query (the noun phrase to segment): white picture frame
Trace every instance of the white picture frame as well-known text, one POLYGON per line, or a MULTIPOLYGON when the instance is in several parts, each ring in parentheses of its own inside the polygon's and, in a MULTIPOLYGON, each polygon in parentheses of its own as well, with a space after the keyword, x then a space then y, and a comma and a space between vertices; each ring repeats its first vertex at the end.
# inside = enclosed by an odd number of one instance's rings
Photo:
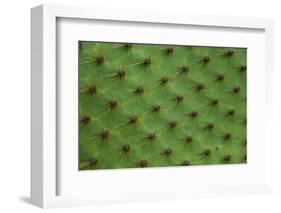
MULTIPOLYGON (((32 114, 31 181, 31 197, 32 203, 43 208, 98 204, 102 203, 133 202, 148 200, 180 199, 189 197, 259 193, 270 192, 271 181, 269 154, 266 150, 270 145, 270 132, 272 128, 272 96, 270 92, 273 80, 273 21, 269 19, 206 16, 200 15, 174 14, 164 14, 141 11, 128 11, 68 6, 42 5, 31 9, 31 20, 32 28, 31 32, 32 76, 32 114), (61 20, 85 20, 89 21, 99 20, 101 25, 103 21, 118 21, 119 25, 123 23, 135 23, 152 24, 156 26, 165 26, 166 30, 174 26, 196 26, 201 28, 220 29, 229 32, 243 30, 259 32, 263 35, 256 40, 262 47, 255 56, 259 58, 260 67, 252 67, 259 71, 259 77, 253 78, 251 73, 251 65, 248 78, 250 82, 248 88, 252 98, 249 103, 248 110, 250 118, 248 122, 250 151, 259 154, 250 156, 249 165, 245 167, 236 165, 230 169, 219 167, 206 167, 191 169, 193 184, 184 186, 170 183, 167 188, 167 182, 176 178, 175 182, 183 184, 181 168, 150 169, 144 170, 101 171, 94 177, 89 173, 84 173, 82 179, 68 178, 68 180, 61 178, 62 171, 69 175, 73 170, 66 170, 61 155, 64 150, 63 144, 58 145, 58 125, 59 111, 58 88, 60 88, 61 78, 65 79, 63 75, 58 80, 57 71, 61 68, 58 64, 59 34, 62 30, 61 20), (113 178, 122 182, 128 176, 135 178, 147 178, 151 176, 155 177, 154 182, 156 186, 146 187, 147 183, 137 187, 133 181, 123 189, 110 184, 105 191, 96 186, 97 194, 90 194, 85 191, 93 189, 78 184, 78 181, 88 183, 90 178, 97 178, 102 187, 102 181, 109 181, 113 178), (221 181, 222 178, 204 185, 200 184, 200 179, 211 171, 215 171, 210 179, 216 180, 216 175, 228 173, 228 181, 221 181), (262 138, 256 147, 251 145, 255 137, 262 138), (253 136, 251 129, 260 130, 262 127, 267 131, 257 131, 258 136, 253 136), (255 94, 257 90, 263 96, 259 101, 255 94), (64 183, 68 190, 61 191, 64 183), (252 107, 258 102, 261 107, 252 107), (173 171, 176 175, 168 175, 173 171), (244 178, 243 173, 249 173, 244 178), (255 116, 260 113, 264 116, 255 116), (84 189, 79 191, 80 187, 84 189), (73 191, 80 193, 71 193, 73 191), (257 166, 259 162, 261 166, 257 166)), ((210 44, 208 40, 204 41, 197 40, 197 44, 210 44)), ((221 41, 215 41, 211 45, 219 45, 221 41)), ((73 34, 68 38, 80 39, 73 34)), ((227 44, 235 46, 235 42, 226 42, 227 44)), ((181 44, 181 40, 169 41, 181 44)), ((63 156, 68 156, 72 153, 63 153, 63 156)), ((119 34, 118 41, 123 41, 119 34)), ((136 37, 132 40, 143 40, 136 37)), ((208 35, 212 38, 212 32, 208 35)), ((256 54, 253 50, 250 54, 256 54)), ((109 41, 113 40, 108 36, 109 41)))

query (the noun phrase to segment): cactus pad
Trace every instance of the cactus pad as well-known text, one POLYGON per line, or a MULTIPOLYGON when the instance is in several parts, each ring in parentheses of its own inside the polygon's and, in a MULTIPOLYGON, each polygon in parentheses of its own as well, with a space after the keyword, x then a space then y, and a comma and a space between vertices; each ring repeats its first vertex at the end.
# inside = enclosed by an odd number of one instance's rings
POLYGON ((114 43, 79 41, 79 170, 158 167, 171 166, 184 166, 246 163, 247 150, 246 135, 246 92, 247 50, 243 48, 211 47, 147 44, 114 43))

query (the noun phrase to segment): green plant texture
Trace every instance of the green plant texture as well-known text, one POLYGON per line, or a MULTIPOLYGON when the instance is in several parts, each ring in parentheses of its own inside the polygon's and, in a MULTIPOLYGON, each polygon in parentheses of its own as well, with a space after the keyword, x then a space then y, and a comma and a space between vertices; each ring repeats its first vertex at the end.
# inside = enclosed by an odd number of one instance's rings
POLYGON ((212 47, 173 45, 118 43, 79 41, 79 170, 86 170, 177 166, 185 166, 247 163, 246 110, 246 89, 247 49, 243 48, 212 47))

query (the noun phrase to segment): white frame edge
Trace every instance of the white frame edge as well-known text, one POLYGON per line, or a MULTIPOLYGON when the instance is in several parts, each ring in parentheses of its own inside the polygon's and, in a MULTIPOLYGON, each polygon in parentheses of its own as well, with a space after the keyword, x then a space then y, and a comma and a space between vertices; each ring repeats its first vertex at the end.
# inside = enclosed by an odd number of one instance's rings
MULTIPOLYGON (((138 11, 129 11, 95 8, 90 8, 69 6, 41 5, 31 9, 31 110, 31 202, 35 205, 43 208, 50 207, 81 205, 86 205, 96 203, 87 197, 76 199, 60 196, 56 196, 56 53, 56 18, 58 17, 128 21, 179 24, 228 27, 261 29, 265 30, 266 36, 266 50, 267 94, 273 90, 273 19, 255 18, 225 17, 196 15, 157 13, 138 11)), ((273 115, 273 96, 271 93, 267 102, 268 111, 267 122, 267 133, 272 132, 271 128, 273 115)), ((254 188, 249 187, 249 191, 269 191, 272 181, 272 177, 270 171, 268 171, 268 184, 254 188)), ((217 189, 218 193, 227 194, 224 189, 217 189)), ((273 134, 267 134, 267 140, 274 141, 268 136, 273 134)), ((266 165, 271 165, 269 160, 266 165)), ((234 189, 231 194, 236 194, 234 189)))

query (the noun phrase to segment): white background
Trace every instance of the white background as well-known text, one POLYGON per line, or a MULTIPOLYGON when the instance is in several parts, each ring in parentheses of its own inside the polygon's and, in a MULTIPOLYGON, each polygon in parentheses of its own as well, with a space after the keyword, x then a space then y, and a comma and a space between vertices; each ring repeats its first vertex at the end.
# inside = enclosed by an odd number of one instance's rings
MULTIPOLYGON (((0 42, 1 66, 0 89, 1 93, 0 116, 1 120, 0 157, 1 172, 0 177, 0 212, 38 212, 42 210, 29 204, 29 197, 30 159, 29 155, 30 143, 30 61, 30 13, 29 8, 42 3, 73 4, 77 4, 78 2, 71 0, 42 1, 32 0, 10 0, 5 2, 2 0, 0 9, 1 23, 0 42)), ((268 0, 253 1, 241 0, 230 1, 222 0, 207 0, 203 1, 197 0, 190 1, 186 0, 159 1, 145 0, 138 1, 134 0, 105 0, 101 1, 91 0, 80 0, 79 4, 83 5, 129 9, 177 12, 182 12, 196 14, 206 14, 261 17, 270 17, 275 18, 275 86, 273 93, 275 97, 275 116, 276 132, 274 144, 275 180, 274 195, 249 196, 218 198, 206 198, 177 201, 150 203, 127 204, 66 209, 59 209, 45 210, 52 212, 75 212, 79 211, 88 212, 112 212, 116 213, 139 212, 221 212, 227 213, 238 212, 281 212, 281 153, 281 138, 277 131, 281 126, 281 86, 280 82, 281 74, 280 52, 277 47, 281 48, 281 15, 280 11, 281 5, 278 5, 278 1, 268 0)))

